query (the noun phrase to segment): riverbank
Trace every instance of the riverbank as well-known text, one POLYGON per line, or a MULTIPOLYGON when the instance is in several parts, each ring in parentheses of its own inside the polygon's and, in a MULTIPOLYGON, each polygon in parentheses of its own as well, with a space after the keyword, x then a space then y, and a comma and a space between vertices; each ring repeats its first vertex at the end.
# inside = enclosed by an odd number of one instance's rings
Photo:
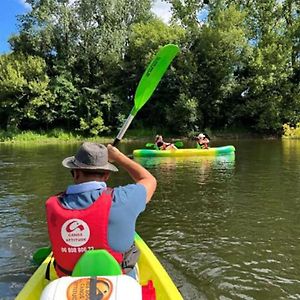
MULTIPOLYGON (((0 143, 40 143, 44 144, 61 143, 67 143, 82 142, 83 140, 94 141, 105 143, 109 143, 113 141, 117 133, 113 135, 86 136, 75 132, 58 129, 53 129, 48 131, 8 131, 0 130, 0 143)), ((207 131, 208 134, 212 140, 225 139, 250 139, 248 138, 257 139, 276 139, 280 138, 295 139, 300 139, 300 123, 295 128, 285 124, 283 127, 283 135, 281 136, 262 134, 255 133, 239 129, 207 131)), ((169 133, 158 131, 154 129, 129 129, 126 133, 125 138, 121 141, 126 142, 137 140, 144 140, 148 142, 152 141, 157 133, 163 134, 164 137, 168 140, 192 140, 197 134, 196 132, 192 132, 186 136, 175 136, 169 133)))
MULTIPOLYGON (((117 133, 113 135, 86 136, 75 132, 62 130, 63 129, 53 129, 48 131, 8 131, 0 130, 0 143, 38 143, 42 144, 63 143, 70 143, 86 141, 95 141, 105 143, 109 143, 113 141, 117 133)), ((122 140, 123 142, 135 140, 140 139, 148 139, 152 140, 155 135, 151 130, 128 130, 126 133, 126 137, 122 140)))

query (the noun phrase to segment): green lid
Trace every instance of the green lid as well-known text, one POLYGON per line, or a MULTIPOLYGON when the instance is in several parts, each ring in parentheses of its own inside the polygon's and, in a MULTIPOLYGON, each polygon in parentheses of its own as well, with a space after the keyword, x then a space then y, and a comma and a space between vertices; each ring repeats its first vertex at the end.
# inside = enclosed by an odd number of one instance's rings
POLYGON ((119 275, 123 273, 119 264, 113 256, 107 251, 98 249, 99 250, 91 250, 84 253, 80 258, 76 264, 72 273, 72 277, 85 276, 102 276, 119 275))

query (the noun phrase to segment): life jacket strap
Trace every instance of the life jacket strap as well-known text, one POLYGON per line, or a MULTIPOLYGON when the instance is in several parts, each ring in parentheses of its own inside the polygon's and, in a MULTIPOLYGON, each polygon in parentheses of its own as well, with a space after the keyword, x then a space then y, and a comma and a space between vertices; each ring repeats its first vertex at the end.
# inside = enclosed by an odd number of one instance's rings
POLYGON ((123 256, 123 260, 120 264, 124 274, 128 274, 135 266, 139 258, 140 254, 140 251, 136 246, 134 242, 133 244, 128 251, 125 252, 123 256))
POLYGON ((55 268, 59 269, 59 270, 67 276, 71 276, 72 275, 72 271, 66 269, 59 265, 56 261, 55 259, 53 263, 53 264, 55 268))

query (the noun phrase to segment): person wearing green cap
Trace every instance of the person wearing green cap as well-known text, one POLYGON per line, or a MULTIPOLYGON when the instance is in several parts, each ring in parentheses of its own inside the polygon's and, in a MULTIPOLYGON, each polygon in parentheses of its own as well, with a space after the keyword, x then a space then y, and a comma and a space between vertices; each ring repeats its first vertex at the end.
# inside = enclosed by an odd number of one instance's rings
POLYGON ((140 255, 134 243, 134 238, 136 221, 140 213, 144 211, 147 203, 151 200, 156 188, 156 178, 142 166, 130 159, 116 148, 111 145, 106 146, 96 143, 84 142, 79 148, 75 156, 67 157, 62 161, 62 165, 70 170, 75 184, 68 186, 65 192, 50 197, 46 203, 46 212, 49 235, 55 261, 55 269, 58 277, 70 275, 77 261, 85 251, 95 249, 105 249, 116 259, 121 266, 124 273, 136 277, 135 265, 140 255), (134 183, 112 188, 107 187, 107 182, 111 173, 119 170, 113 163, 115 163, 128 172, 134 183))

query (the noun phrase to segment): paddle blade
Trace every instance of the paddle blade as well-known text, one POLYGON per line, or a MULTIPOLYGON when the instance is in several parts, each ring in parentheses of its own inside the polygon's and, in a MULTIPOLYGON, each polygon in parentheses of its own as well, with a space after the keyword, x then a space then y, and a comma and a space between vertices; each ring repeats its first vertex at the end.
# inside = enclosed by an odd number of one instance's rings
POLYGON ((36 264, 40 265, 46 258, 51 252, 52 251, 51 247, 43 247, 38 249, 37 249, 35 253, 33 255, 33 260, 36 264))
POLYGON ((134 106, 130 114, 134 116, 148 100, 151 96, 172 61, 179 52, 180 51, 178 46, 173 44, 168 44, 161 48, 160 49, 151 62, 144 73, 139 83, 135 94, 134 101, 134 106))
POLYGON ((182 141, 176 141, 172 143, 178 148, 183 148, 184 145, 182 141))
POLYGON ((148 143, 144 146, 147 148, 153 148, 154 150, 155 144, 153 143, 148 143))
POLYGON ((131 123, 137 113, 142 107, 149 99, 172 61, 179 51, 179 47, 172 44, 168 44, 160 49, 147 68, 144 73, 139 83, 135 94, 134 101, 134 106, 125 122, 119 132, 117 136, 113 142, 113 146, 115 146, 120 142, 131 123))

